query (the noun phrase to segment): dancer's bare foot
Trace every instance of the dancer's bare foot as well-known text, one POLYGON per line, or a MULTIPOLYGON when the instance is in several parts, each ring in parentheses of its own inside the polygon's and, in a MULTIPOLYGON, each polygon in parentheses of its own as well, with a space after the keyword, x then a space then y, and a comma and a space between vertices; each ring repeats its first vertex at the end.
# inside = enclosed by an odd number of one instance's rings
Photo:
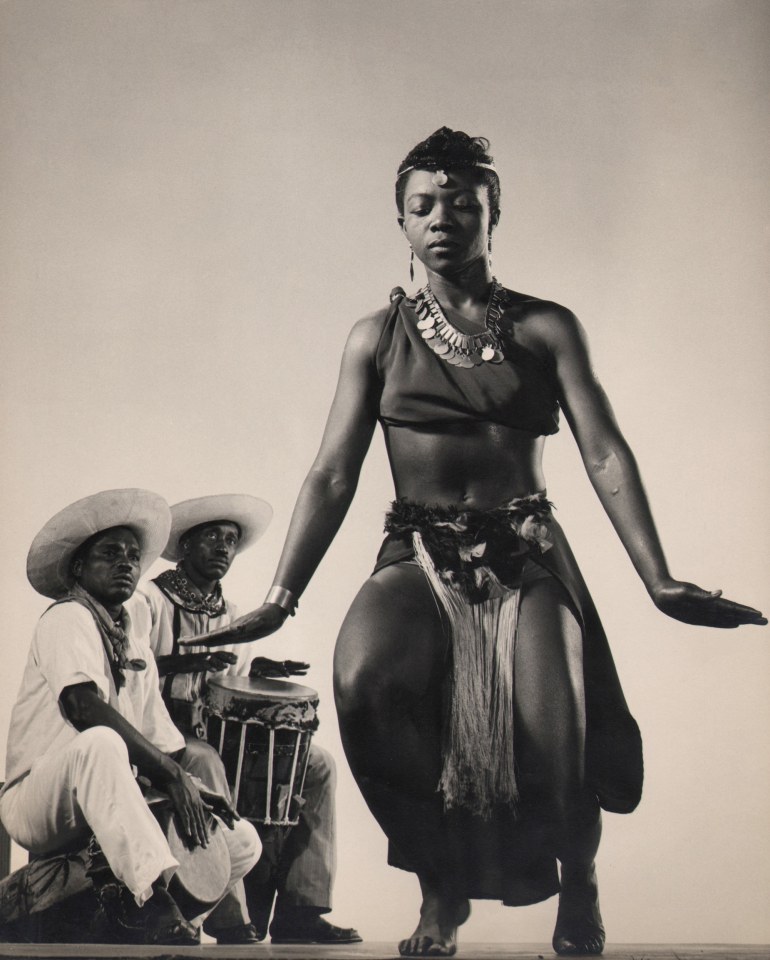
POLYGON ((423 900, 420 912, 420 920, 413 934, 399 943, 399 953, 403 956, 411 957, 420 956, 433 956, 450 957, 457 952, 457 930, 470 916, 470 902, 466 899, 449 896, 421 879, 423 900))
POLYGON ((605 941, 605 933, 599 908, 598 887, 595 868, 592 863, 588 868, 574 869, 562 867, 562 888, 559 898, 559 908, 552 943, 554 951, 559 955, 572 956, 598 955, 602 953, 605 941))

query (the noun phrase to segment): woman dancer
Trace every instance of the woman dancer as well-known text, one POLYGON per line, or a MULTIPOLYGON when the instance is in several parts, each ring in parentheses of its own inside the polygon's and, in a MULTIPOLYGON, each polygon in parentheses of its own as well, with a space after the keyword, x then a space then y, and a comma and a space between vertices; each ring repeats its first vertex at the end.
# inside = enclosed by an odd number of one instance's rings
POLYGON ((376 422, 382 423, 396 492, 377 566, 356 597, 340 632, 335 655, 335 695, 346 756, 362 793, 390 841, 390 862, 418 873, 423 899, 417 929, 398 947, 403 955, 451 955, 473 897, 495 898, 511 905, 537 902, 561 890, 553 946, 558 954, 599 954, 605 945, 594 863, 601 831, 600 808, 628 813, 641 795, 642 763, 639 730, 627 709, 600 622, 568 546, 549 509, 541 463, 545 437, 556 432, 561 408, 576 438, 589 477, 651 598, 662 612, 688 623, 725 627, 766 622, 759 612, 670 576, 634 460, 591 369, 583 330, 567 308, 503 288, 490 272, 491 237, 500 217, 500 187, 486 140, 442 128, 412 150, 399 167, 396 184, 398 219, 411 250, 426 268, 428 283, 413 299, 396 289, 390 305, 355 324, 344 352, 339 384, 317 458, 300 492, 274 584, 263 606, 240 620, 221 641, 264 636, 278 628, 292 610, 345 517, 376 422))

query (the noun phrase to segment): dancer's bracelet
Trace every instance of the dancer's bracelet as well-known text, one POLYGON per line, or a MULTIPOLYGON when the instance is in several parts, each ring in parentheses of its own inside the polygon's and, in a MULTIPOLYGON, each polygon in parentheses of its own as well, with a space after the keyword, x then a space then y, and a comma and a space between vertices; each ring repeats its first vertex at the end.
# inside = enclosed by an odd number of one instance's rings
POLYGON ((298 602, 293 593, 289 590, 280 586, 271 586, 264 603, 271 603, 279 606, 289 615, 294 616, 298 602))

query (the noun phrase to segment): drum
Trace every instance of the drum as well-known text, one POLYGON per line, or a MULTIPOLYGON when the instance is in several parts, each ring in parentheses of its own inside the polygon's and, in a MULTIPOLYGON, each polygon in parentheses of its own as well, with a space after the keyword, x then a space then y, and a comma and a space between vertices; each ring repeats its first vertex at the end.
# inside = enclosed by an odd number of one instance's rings
MULTIPOLYGON (((91 873, 96 862, 102 873, 110 871, 100 847, 93 836, 87 846, 77 852, 33 857, 29 863, 0 881, 0 942, 83 943, 113 942, 109 932, 104 926, 91 873)), ((208 846, 191 848, 179 837, 167 796, 151 788, 145 794, 145 799, 160 825, 179 866, 169 881, 168 889, 184 917, 190 921, 211 910, 225 894, 230 878, 230 855, 223 831, 228 828, 220 825, 211 830, 208 846)))
POLYGON ((208 714, 208 742, 218 750, 225 766, 235 808, 242 817, 258 824, 293 827, 298 821, 312 735, 318 724, 316 713, 318 694, 311 688, 281 680, 226 676, 208 678, 205 697, 208 714))
POLYGON ((170 802, 165 795, 150 788, 145 795, 145 799, 164 833, 172 854, 179 864, 168 883, 168 889, 185 919, 191 920, 212 909, 226 893, 230 878, 231 866, 229 851, 223 832, 227 827, 213 822, 213 817, 209 816, 209 840, 206 847, 191 847, 179 835, 170 802))

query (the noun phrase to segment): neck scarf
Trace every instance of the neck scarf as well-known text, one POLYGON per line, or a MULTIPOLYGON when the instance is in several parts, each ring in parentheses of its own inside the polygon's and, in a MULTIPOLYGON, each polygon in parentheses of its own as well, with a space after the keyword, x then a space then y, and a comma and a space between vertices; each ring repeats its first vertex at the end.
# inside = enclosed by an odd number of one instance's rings
POLYGON ((114 621, 102 604, 76 583, 70 591, 69 595, 58 602, 75 601, 89 610, 100 633, 115 685, 118 692, 125 684, 125 670, 140 671, 146 669, 146 662, 141 658, 128 659, 128 638, 125 628, 127 618, 125 610, 121 607, 119 622, 114 621))
POLYGON ((223 596, 219 580, 211 594, 204 596, 187 577, 180 562, 175 569, 163 571, 154 581, 158 586, 174 604, 189 612, 196 613, 201 613, 213 618, 222 615, 226 610, 226 603, 223 596))

